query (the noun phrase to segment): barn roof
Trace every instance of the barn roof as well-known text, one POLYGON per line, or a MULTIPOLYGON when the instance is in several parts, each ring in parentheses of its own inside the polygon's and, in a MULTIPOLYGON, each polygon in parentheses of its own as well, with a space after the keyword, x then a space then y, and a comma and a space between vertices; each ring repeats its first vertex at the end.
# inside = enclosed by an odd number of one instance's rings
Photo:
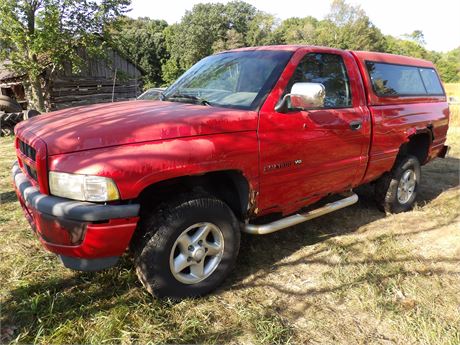
POLYGON ((0 81, 3 81, 11 79, 23 77, 21 76, 25 75, 17 72, 15 72, 8 68, 11 63, 9 60, 3 60, 5 61, 0 61, 0 81))

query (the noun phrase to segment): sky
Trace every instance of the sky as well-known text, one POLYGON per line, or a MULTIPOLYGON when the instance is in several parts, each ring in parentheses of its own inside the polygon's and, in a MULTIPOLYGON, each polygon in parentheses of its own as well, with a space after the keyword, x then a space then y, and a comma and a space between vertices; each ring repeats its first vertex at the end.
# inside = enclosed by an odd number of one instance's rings
MULTIPOLYGON (((454 0, 347 0, 348 3, 361 6, 375 25, 385 34, 389 34, 398 37, 411 33, 415 30, 420 30, 424 33, 427 50, 448 51, 460 46, 460 1, 454 0)), ((244 0, 260 10, 274 15, 280 19, 311 16, 321 19, 329 12, 330 0, 244 0)), ((225 3, 229 0, 132 0, 131 11, 128 15, 134 18, 141 17, 147 17, 166 20, 170 24, 180 21, 186 10, 191 10, 194 4, 206 2, 215 2, 225 3)))

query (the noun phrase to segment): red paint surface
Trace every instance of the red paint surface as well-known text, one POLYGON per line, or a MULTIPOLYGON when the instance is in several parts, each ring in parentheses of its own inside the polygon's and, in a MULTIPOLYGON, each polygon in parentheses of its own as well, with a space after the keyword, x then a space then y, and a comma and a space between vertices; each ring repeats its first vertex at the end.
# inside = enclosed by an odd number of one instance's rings
POLYGON ((137 197, 143 189, 156 182, 182 176, 197 175, 212 171, 235 170, 242 172, 253 188, 257 188, 258 166, 257 136, 255 130, 242 132, 173 139, 118 146, 110 148, 111 159, 107 160, 107 149, 101 149, 51 156, 48 163, 51 170, 110 177, 115 181, 123 199, 132 199, 137 197))
POLYGON ((131 101, 106 104, 98 104, 62 110, 35 117, 20 125, 17 130, 19 135, 25 129, 48 144, 48 155, 53 155, 142 142, 207 135, 221 133, 255 130, 257 125, 257 113, 241 110, 211 107, 173 102, 148 101, 131 101))
MULTIPOLYGON (((158 182, 181 176, 198 175, 213 171, 234 170, 241 172, 257 196, 255 200, 259 215, 275 212, 288 214, 331 193, 337 193, 376 179, 392 167, 399 149, 411 135, 432 129, 434 139, 431 145, 428 160, 434 158, 443 147, 448 127, 449 111, 445 96, 429 97, 379 97, 373 93, 365 66, 365 60, 429 67, 433 67, 431 62, 411 58, 371 52, 351 52, 327 48, 298 46, 273 46, 256 48, 260 50, 284 49, 293 52, 293 56, 258 112, 158 101, 141 101, 94 105, 63 110, 28 120, 18 125, 16 131, 18 137, 37 149, 37 162, 30 162, 17 151, 19 160, 35 166, 39 172, 38 184, 42 193, 48 194, 47 171, 52 170, 110 177, 115 181, 124 200, 133 200, 147 187, 158 182), (274 109, 297 65, 304 55, 311 52, 339 54, 344 59, 352 90, 353 106, 345 109, 330 109, 292 112, 288 114, 278 113, 274 109), (361 120, 363 124, 361 130, 351 131, 350 121, 361 120), (287 167, 269 170, 266 166, 291 162, 287 167)), ((49 243, 43 243, 51 251, 71 256, 88 257, 119 255, 126 247, 135 228, 137 219, 118 219, 105 224, 89 224, 83 243, 77 247, 57 247, 49 243)), ((28 217, 33 219, 34 211, 27 211, 28 217)))
POLYGON ((125 251, 128 246, 137 225, 138 218, 127 218, 125 219, 115 219, 105 224, 96 224, 88 225, 85 237, 81 245, 75 246, 66 246, 56 245, 46 242, 40 236, 39 238, 45 248, 52 252, 63 255, 89 259, 114 256, 121 256, 125 251))
POLYGON ((323 48, 302 48, 297 50, 260 112, 260 123, 259 130, 261 166, 282 161, 302 160, 302 164, 290 169, 279 169, 268 172, 261 170, 259 208, 267 212, 291 213, 308 203, 314 202, 326 194, 333 192, 339 192, 357 185, 361 179, 366 166, 370 139, 370 116, 365 104, 365 96, 362 83, 356 63, 352 56, 347 52, 323 48), (352 107, 345 109, 331 109, 278 113, 273 109, 284 91, 297 65, 305 55, 312 52, 332 53, 341 54, 347 67, 353 98, 352 107), (352 131, 349 123, 354 120, 362 120, 364 126, 358 131, 352 131))
MULTIPOLYGON (((22 208, 26 217, 35 233, 42 244, 45 248, 54 253, 63 255, 89 259, 114 256, 121 256, 125 251, 135 230, 138 221, 138 217, 129 218, 113 219, 101 224, 96 224, 86 223, 85 235, 82 242, 77 245, 65 245, 48 242, 42 234, 48 229, 42 229, 40 224, 43 224, 42 215, 37 211, 28 206, 16 190, 22 208)), ((55 237, 66 237, 66 231, 57 227, 55 231, 63 234, 56 234, 55 237)))

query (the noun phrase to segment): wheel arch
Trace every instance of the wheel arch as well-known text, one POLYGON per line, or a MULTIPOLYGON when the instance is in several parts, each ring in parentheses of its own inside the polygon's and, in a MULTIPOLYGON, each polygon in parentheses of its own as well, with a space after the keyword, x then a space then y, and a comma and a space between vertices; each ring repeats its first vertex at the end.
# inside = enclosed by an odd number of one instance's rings
POLYGON ((141 213, 145 210, 153 207, 162 201, 166 200, 172 196, 177 194, 197 191, 202 191, 210 194, 222 200, 231 208, 235 215, 240 220, 244 220, 247 215, 254 207, 254 202, 255 192, 245 175, 240 170, 223 170, 208 172, 204 174, 184 176, 180 176, 156 182, 147 186, 142 190, 137 198, 141 205, 141 213))
POLYGON ((414 129, 410 131, 408 136, 406 142, 401 145, 398 152, 398 157, 406 156, 411 155, 415 156, 419 161, 421 165, 426 163, 429 155, 429 151, 431 146, 434 139, 433 131, 432 130, 432 126, 428 126, 421 129, 414 129))

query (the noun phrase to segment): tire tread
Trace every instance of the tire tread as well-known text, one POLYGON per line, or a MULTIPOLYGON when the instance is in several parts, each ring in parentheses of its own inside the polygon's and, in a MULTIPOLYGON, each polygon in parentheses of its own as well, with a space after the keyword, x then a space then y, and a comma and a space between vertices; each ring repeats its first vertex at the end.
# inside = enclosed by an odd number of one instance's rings
MULTIPOLYGON (((208 194, 200 192, 183 194, 161 203, 154 208, 152 212, 145 211, 141 219, 137 235, 133 237, 130 248, 133 253, 137 276, 149 293, 161 297, 169 294, 165 293, 165 287, 157 280, 152 272, 148 272, 142 264, 143 257, 143 253, 154 250, 153 262, 159 262, 159 255, 155 248, 167 248, 170 236, 171 228, 167 225, 178 219, 184 219, 190 211, 198 208, 209 209, 215 209, 218 207, 232 215, 231 223, 234 229, 239 225, 230 208, 222 201, 208 194)), ((239 249, 240 231, 234 230, 236 247, 230 264, 226 269, 227 272, 231 271, 234 267, 239 249)), ((169 297, 176 298, 200 296, 207 293, 210 288, 202 292, 181 296, 169 295, 169 297)), ((226 278, 222 276, 217 285, 219 285, 226 278)))
POLYGON ((415 193, 417 193, 418 186, 420 182, 420 164, 417 158, 411 155, 407 155, 405 156, 398 156, 392 170, 384 174, 376 181, 375 188, 375 199, 377 203, 377 207, 382 211, 388 214, 404 212, 413 208, 414 200, 412 203, 405 205, 400 204, 397 198, 397 190, 399 183, 399 179, 404 171, 403 167, 411 162, 415 169, 418 178, 415 193))

